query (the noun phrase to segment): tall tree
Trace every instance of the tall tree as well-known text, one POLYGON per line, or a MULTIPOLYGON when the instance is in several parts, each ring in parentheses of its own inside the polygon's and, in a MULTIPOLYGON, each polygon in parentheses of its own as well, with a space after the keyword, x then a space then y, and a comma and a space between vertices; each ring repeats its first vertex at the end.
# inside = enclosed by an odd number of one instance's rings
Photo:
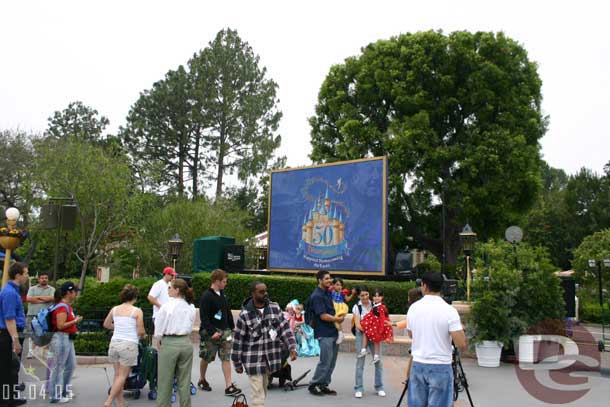
POLYGON ((33 169, 32 163, 34 156, 33 147, 31 141, 33 136, 19 130, 4 130, 0 132, 0 150, 2 153, 0 156, 0 205, 7 207, 15 207, 19 208, 26 224, 28 223, 29 219, 30 210, 33 204, 35 193, 35 186, 32 181, 33 169))
POLYGON ((186 184, 190 178, 192 196, 198 196, 202 183, 201 176, 202 166, 202 133, 204 126, 200 113, 202 109, 193 94, 192 79, 181 65, 177 70, 168 72, 163 80, 154 83, 150 90, 145 90, 130 110, 127 119, 127 126, 120 129, 120 137, 134 160, 134 166, 142 184, 148 186, 163 186, 171 190, 174 188, 178 196, 184 196, 187 190, 186 184))
POLYGON ((50 137, 36 143, 36 178, 47 196, 65 196, 73 198, 78 208, 78 226, 75 233, 76 247, 75 254, 81 263, 80 286, 82 289, 90 261, 96 256, 96 249, 110 237, 112 233, 118 231, 124 226, 127 213, 129 193, 131 189, 131 175, 125 158, 112 155, 102 148, 74 137, 59 139, 50 137))
POLYGON ((449 35, 430 31, 402 35, 367 45, 359 56, 346 59, 344 63, 331 68, 320 90, 315 114, 310 120, 313 147, 311 157, 316 162, 333 161, 385 155, 389 156, 389 219, 391 229, 414 237, 418 243, 442 259, 445 246, 448 264, 454 263, 459 249, 457 234, 464 223, 469 222, 482 238, 496 236, 521 213, 533 205, 539 185, 540 139, 546 131, 546 121, 541 112, 541 83, 535 63, 530 61, 524 48, 503 34, 456 32, 449 35))
POLYGON ((109 123, 109 120, 104 116, 100 116, 97 110, 84 104, 80 101, 70 102, 67 108, 61 111, 55 111, 53 115, 48 118, 48 126, 47 135, 60 139, 64 139, 68 137, 75 137, 84 141, 93 142, 101 142, 103 139, 102 133, 109 123))
POLYGON ((212 42, 189 61, 189 67, 194 82, 196 99, 200 101, 201 113, 207 129, 204 133, 205 161, 209 166, 215 169, 212 179, 216 182, 216 198, 222 197, 224 175, 236 173, 240 180, 245 181, 249 176, 260 173, 265 169, 274 150, 280 145, 281 139, 276 133, 281 115, 277 105, 279 101, 276 96, 277 85, 272 79, 268 79, 266 68, 259 67, 259 59, 247 42, 242 41, 236 31, 226 29, 219 32, 212 42))

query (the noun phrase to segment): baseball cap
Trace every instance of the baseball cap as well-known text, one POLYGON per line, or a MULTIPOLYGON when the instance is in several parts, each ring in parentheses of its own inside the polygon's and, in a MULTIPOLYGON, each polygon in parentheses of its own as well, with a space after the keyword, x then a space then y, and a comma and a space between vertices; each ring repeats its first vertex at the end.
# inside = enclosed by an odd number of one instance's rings
POLYGON ((173 268, 168 266, 164 268, 163 272, 164 276, 165 274, 169 274, 174 276, 177 275, 177 274, 173 268))
POLYGON ((61 294, 64 295, 68 292, 71 291, 80 291, 80 289, 71 281, 67 281, 63 283, 60 289, 61 294))

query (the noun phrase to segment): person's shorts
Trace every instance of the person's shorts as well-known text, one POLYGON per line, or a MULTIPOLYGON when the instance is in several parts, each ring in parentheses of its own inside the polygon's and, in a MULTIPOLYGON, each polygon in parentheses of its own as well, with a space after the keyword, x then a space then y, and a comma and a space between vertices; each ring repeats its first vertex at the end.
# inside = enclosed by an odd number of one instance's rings
POLYGON ((228 329, 223 331, 220 340, 216 341, 212 340, 210 335, 206 333, 200 333, 201 338, 199 354, 200 358, 209 363, 215 360, 216 354, 218 354, 219 359, 222 361, 229 361, 230 359, 232 344, 232 330, 228 329))
POLYGON ((111 363, 119 363, 124 366, 136 366, 138 357, 138 344, 134 342, 121 340, 117 340, 115 341, 111 341, 108 351, 108 361, 111 363))

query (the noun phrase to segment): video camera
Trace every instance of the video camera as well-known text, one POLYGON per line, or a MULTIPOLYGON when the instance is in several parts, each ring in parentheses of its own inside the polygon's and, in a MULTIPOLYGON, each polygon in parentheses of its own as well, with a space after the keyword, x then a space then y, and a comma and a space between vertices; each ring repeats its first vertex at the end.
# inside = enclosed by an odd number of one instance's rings
MULTIPOLYGON (((450 305, 454 301, 457 294, 458 288, 458 280, 454 279, 448 279, 443 273, 443 283, 441 291, 441 295, 444 300, 450 305)), ((422 280, 418 278, 416 281, 416 287, 421 287, 422 284, 422 280)))

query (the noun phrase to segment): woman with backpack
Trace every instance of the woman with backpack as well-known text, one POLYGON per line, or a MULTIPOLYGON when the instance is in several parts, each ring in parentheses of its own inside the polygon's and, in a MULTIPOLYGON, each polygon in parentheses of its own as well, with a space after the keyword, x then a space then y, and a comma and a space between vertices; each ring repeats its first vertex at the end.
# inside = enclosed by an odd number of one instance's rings
POLYGON ((71 305, 76 298, 77 293, 79 290, 73 282, 67 280, 55 293, 55 304, 54 309, 51 313, 51 328, 53 335, 49 349, 53 356, 52 363, 52 368, 50 373, 49 392, 51 396, 51 403, 66 403, 70 401, 72 395, 71 382, 76 363, 75 351, 73 342, 77 332, 77 324, 83 320, 82 316, 76 316, 73 311, 71 305))
POLYGON ((122 304, 112 308, 105 319, 103 325, 105 329, 113 330, 113 335, 109 346, 108 355, 108 360, 114 365, 114 380, 109 394, 103 406, 108 407, 112 406, 112 402, 116 398, 119 407, 125 407, 123 396, 123 387, 132 367, 137 365, 139 339, 144 337, 145 333, 142 310, 134 305, 137 300, 139 292, 138 288, 131 284, 126 284, 121 291, 120 298, 122 304))

